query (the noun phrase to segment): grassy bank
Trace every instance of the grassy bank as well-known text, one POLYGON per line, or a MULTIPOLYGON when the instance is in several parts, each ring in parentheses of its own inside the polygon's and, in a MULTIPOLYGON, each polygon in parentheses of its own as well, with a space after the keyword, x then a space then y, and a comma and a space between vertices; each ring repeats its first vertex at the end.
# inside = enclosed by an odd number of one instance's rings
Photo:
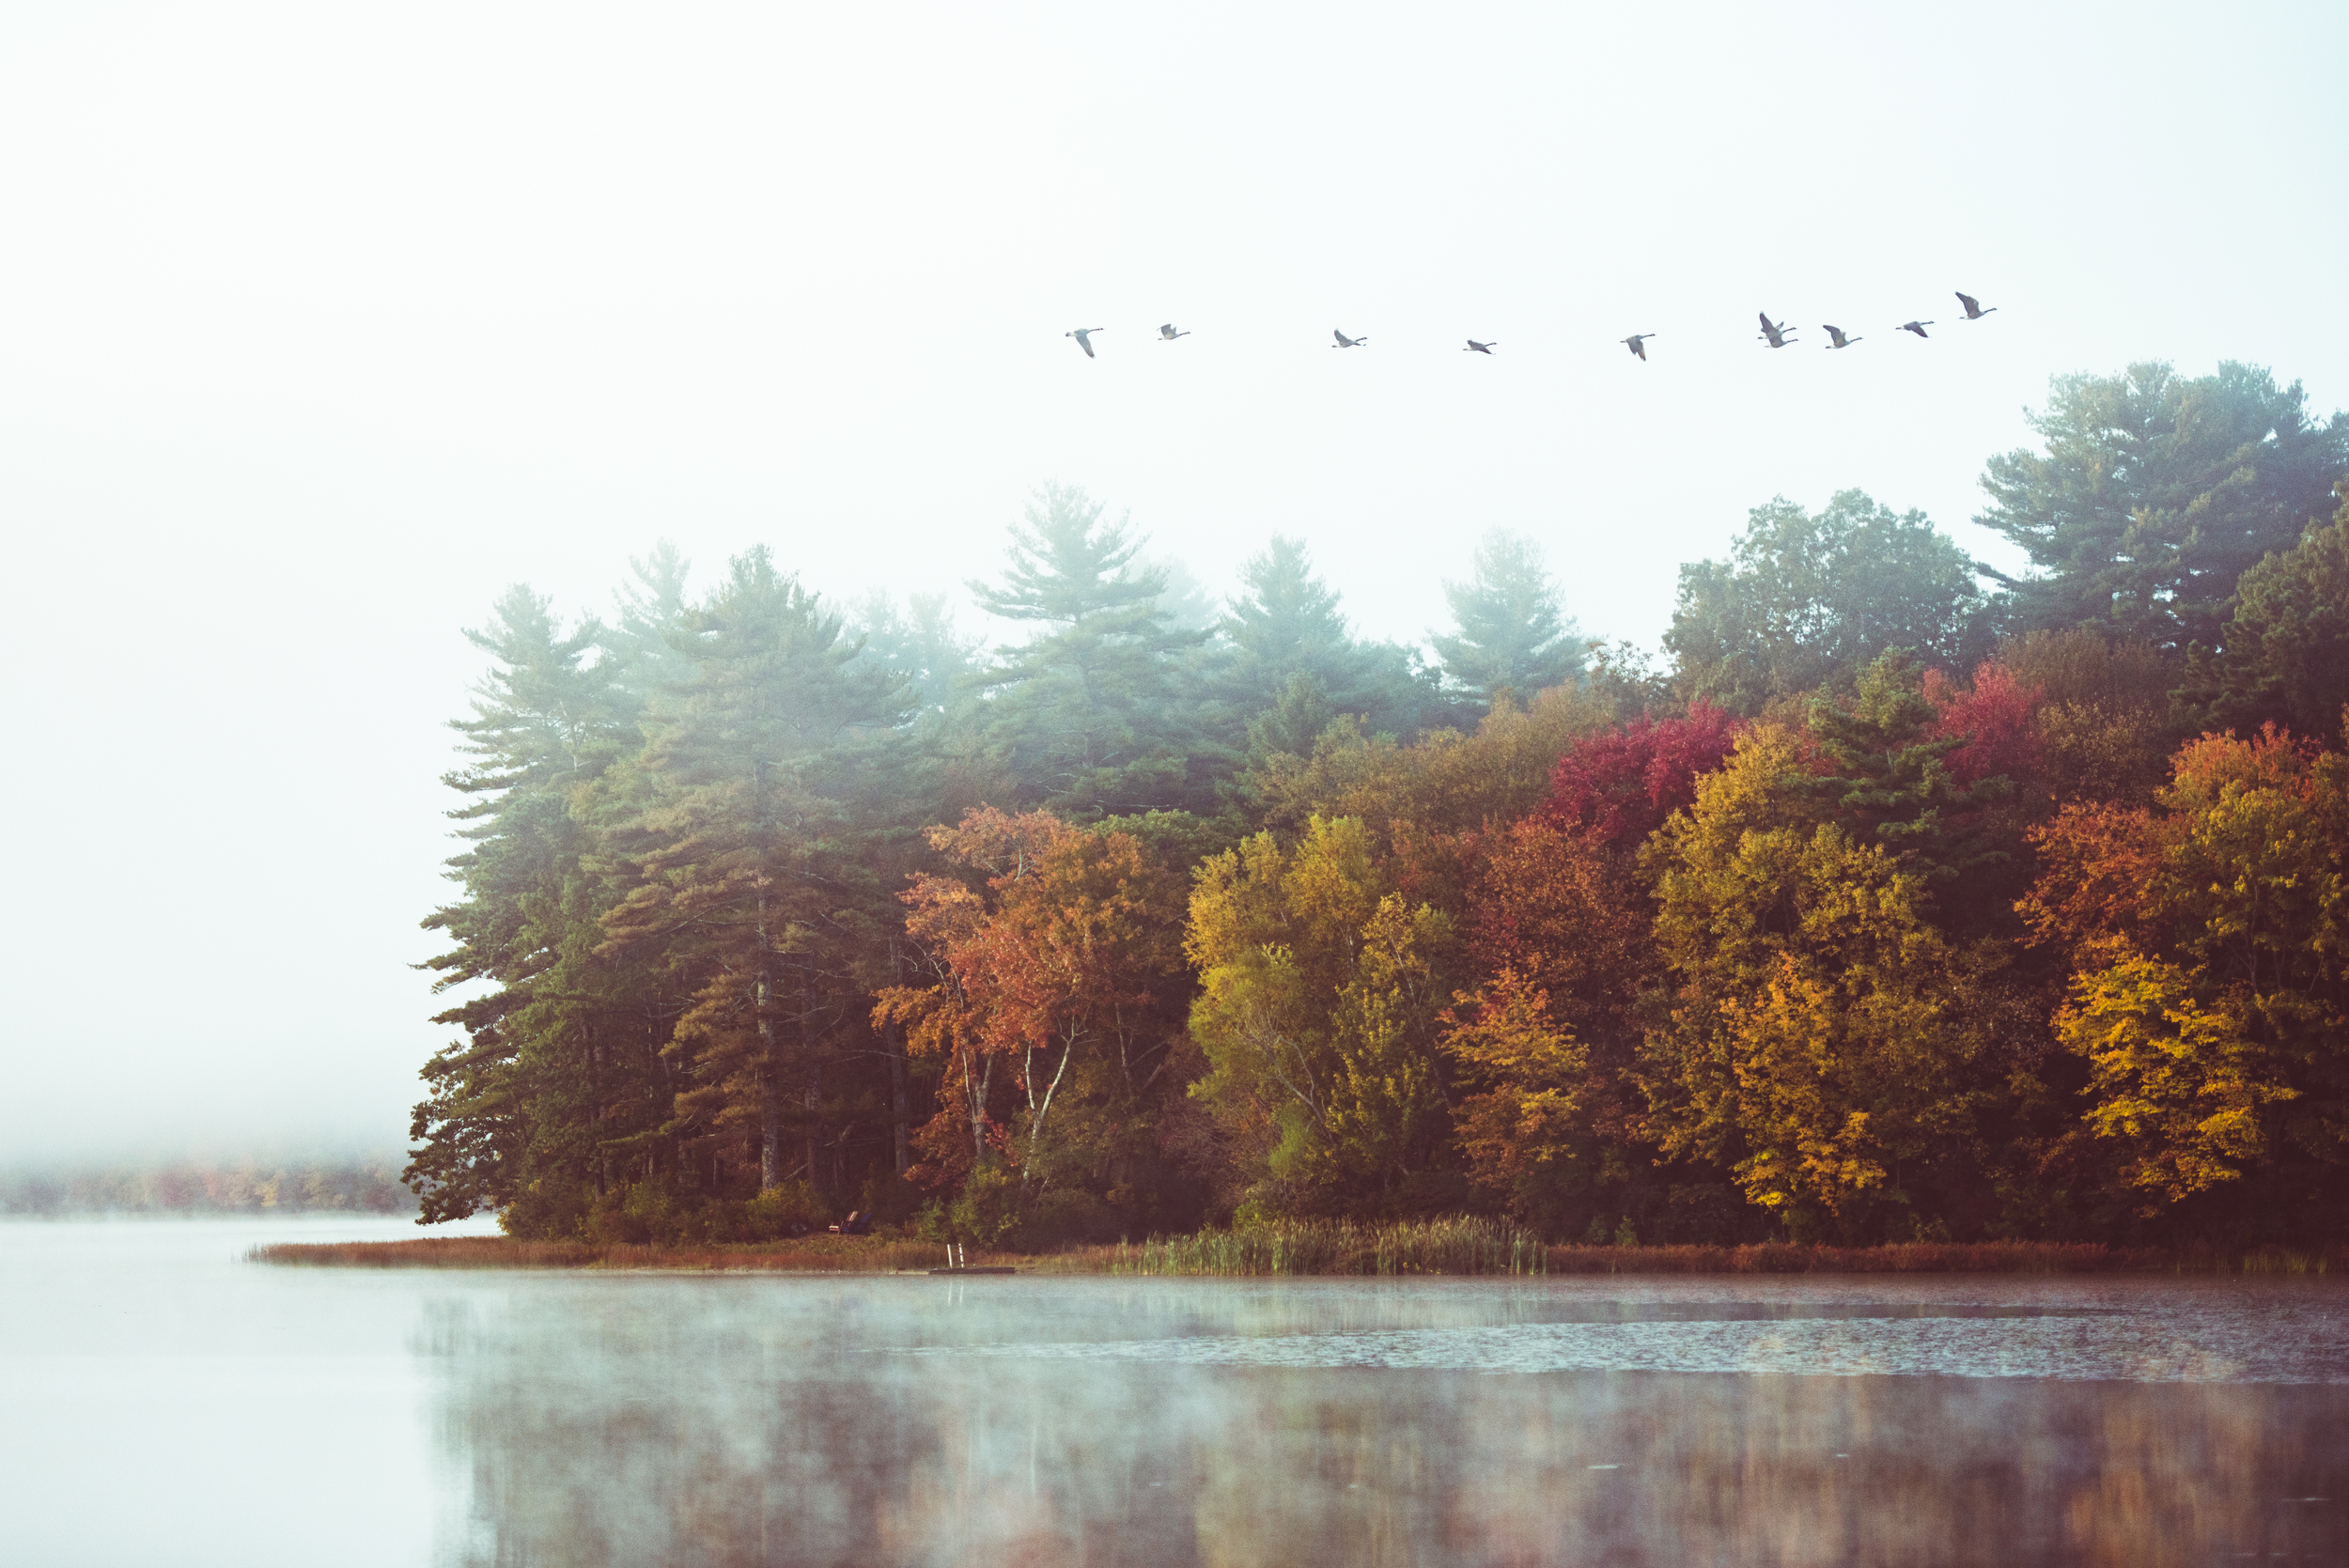
MULTIPOLYGON (((1391 1224, 1297 1221, 1071 1249, 1038 1256, 968 1250, 966 1264, 1061 1275, 1196 1277, 1982 1274, 2326 1275, 2349 1271, 2349 1249, 2129 1250, 2091 1243, 1919 1243, 1863 1248, 1790 1245, 1614 1247, 1548 1245, 1515 1226, 1476 1218, 1391 1224)), ((662 1270, 828 1273, 926 1270, 948 1264, 944 1245, 894 1238, 818 1236, 785 1242, 680 1246, 521 1241, 499 1235, 374 1242, 272 1245, 253 1249, 249 1261, 277 1265, 387 1268, 662 1270)))

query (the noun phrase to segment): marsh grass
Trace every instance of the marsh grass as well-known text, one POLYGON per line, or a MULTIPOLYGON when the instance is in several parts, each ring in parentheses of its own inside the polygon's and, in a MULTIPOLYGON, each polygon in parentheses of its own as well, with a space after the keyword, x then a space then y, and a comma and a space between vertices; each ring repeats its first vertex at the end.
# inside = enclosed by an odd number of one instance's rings
POLYGON ((1277 1276, 1282 1275, 1538 1275, 1548 1271, 1548 1251, 1533 1234, 1505 1221, 1455 1217, 1417 1222, 1363 1224, 1348 1221, 1288 1221, 1062 1251, 1039 1262, 1041 1271, 1125 1275, 1277 1276))

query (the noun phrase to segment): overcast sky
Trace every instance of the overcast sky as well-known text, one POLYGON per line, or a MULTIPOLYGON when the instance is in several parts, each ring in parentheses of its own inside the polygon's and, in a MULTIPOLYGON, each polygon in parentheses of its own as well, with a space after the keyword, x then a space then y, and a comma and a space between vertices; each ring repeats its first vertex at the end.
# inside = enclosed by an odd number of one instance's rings
POLYGON ((2051 375, 2160 357, 2193 374, 2238 357, 2304 380, 2320 411, 2349 404, 2347 6, 70 6, 14 0, 0 11, 0 506, 9 536, 7 810, 17 832, 0 939, 0 1160, 344 1143, 396 1146, 433 1029, 416 920, 443 896, 445 730, 478 663, 459 634, 509 582, 529 581, 571 612, 603 609, 630 555, 668 536, 706 569, 761 541, 825 592, 941 590, 990 570, 1028 489, 1048 478, 1086 486, 1219 591, 1273 531, 1302 535, 1363 630, 1418 639, 1484 530, 1504 524, 1539 539, 1586 631, 1656 643, 1683 562, 1721 552, 1752 505, 1859 487, 2009 565, 1968 522, 1984 457, 2021 442, 2051 375), (1753 341, 1760 310, 1802 330, 1780 353, 1753 341), (1999 311, 1958 323, 1959 287, 1999 311), (1063 333, 1105 326, 1090 362, 1063 333), (1657 333, 1642 365, 1615 340, 1657 333), (1864 340, 1826 353, 1826 320, 1864 340))

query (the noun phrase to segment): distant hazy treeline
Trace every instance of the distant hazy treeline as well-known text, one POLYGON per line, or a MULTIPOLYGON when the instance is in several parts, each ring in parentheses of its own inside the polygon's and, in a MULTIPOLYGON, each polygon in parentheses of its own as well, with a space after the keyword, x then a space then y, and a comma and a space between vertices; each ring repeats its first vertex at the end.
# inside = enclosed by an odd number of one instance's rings
MULTIPOLYGON (((1815 512, 1781 499, 1754 507, 1726 558, 1685 565, 1660 667, 1575 635, 1578 541, 1649 519, 1582 516, 1563 470, 1553 537, 1489 534, 1427 649, 1358 638, 1299 540, 1275 534, 1213 607, 1078 490, 1041 490, 977 606, 1024 632, 988 650, 958 635, 943 599, 829 601, 761 546, 692 590, 673 551, 641 561, 614 618, 567 622, 521 587, 472 636, 491 662, 463 720, 455 900, 433 915, 452 1038, 427 1063, 407 1174, 430 1219, 497 1208, 518 1236, 600 1243, 764 1241, 865 1209, 935 1237, 1016 1247, 1288 1222, 1404 1221, 1462 1213, 1595 1248, 1757 1242, 2302 1246, 2349 1235, 2349 416, 2316 417, 2265 371, 2233 364, 2192 380, 2157 365, 2057 380, 2032 449, 1990 458, 1980 518, 2033 563, 2015 580, 1978 566, 1923 518, 1844 490, 1815 512)), ((1416 570, 1411 547, 1393 541, 1368 570, 1416 570)), ((1428 554, 1460 519, 1430 517, 1428 554)))
POLYGON ((400 1183, 398 1162, 390 1160, 290 1162, 249 1161, 227 1164, 187 1163, 150 1168, 86 1169, 0 1175, 0 1213, 53 1216, 114 1213, 165 1214, 288 1213, 321 1211, 393 1214, 414 1212, 415 1199, 400 1183))

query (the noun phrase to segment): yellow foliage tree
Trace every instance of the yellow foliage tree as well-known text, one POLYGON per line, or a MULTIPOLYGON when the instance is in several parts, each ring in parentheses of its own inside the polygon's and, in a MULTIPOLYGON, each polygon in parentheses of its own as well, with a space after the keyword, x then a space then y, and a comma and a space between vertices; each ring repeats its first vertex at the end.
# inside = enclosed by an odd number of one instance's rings
POLYGON ((1315 1193, 1342 1188, 1353 1194, 1407 1179, 1435 1157, 1443 1143, 1446 1091, 1434 1039, 1441 968, 1454 940, 1447 917, 1381 888, 1367 831, 1360 819, 1314 817, 1294 850, 1266 832, 1205 863, 1192 897, 1186 944, 1202 984, 1190 1022, 1210 1069, 1192 1090, 1224 1126, 1236 1149, 1255 1167, 1254 1204, 1266 1210, 1313 1204, 1315 1193))
POLYGON ((1930 1219, 1910 1214, 1901 1171, 1967 1154, 1982 1097, 1969 1070, 1986 1044, 1987 983, 2001 962, 1993 944, 1955 944, 1926 919, 1926 877, 1905 870, 1885 846, 1859 844, 1833 822, 1806 825, 1801 794, 1787 785, 1803 762, 1793 734, 1767 723, 1747 733, 1728 765, 1699 783, 1695 806, 1662 828, 1646 851, 1658 889, 1657 945, 1672 976, 1669 1020, 1647 1033, 1641 1076, 1651 1104, 1650 1129, 1668 1154, 1730 1165, 1749 1200, 1776 1213, 1799 1234, 1829 1217, 1851 1234, 1900 1234, 1930 1219))
POLYGON ((1533 1168, 1571 1157, 1588 1131, 1579 1117, 1590 1054, 1585 1045, 1551 1016, 1548 994, 1514 968, 1504 968, 1487 984, 1459 997, 1442 1017, 1448 1026, 1443 1042, 1477 1091, 1463 1099, 1458 1121, 1460 1140, 1477 1183, 1505 1194, 1533 1168))
POLYGON ((2126 1171, 2131 1184, 2169 1203, 2236 1179, 2265 1153, 2259 1107, 2297 1097, 2296 1091, 2272 1079, 2269 1055, 2247 1036, 2243 1019, 2225 1004, 2208 1007, 2197 996, 2197 975, 2178 965, 2131 953, 2103 970, 2075 977, 2072 1000, 2056 1019, 2061 1039, 2092 1064, 2091 1125, 2099 1136, 2121 1139, 2134 1151, 2126 1171))

